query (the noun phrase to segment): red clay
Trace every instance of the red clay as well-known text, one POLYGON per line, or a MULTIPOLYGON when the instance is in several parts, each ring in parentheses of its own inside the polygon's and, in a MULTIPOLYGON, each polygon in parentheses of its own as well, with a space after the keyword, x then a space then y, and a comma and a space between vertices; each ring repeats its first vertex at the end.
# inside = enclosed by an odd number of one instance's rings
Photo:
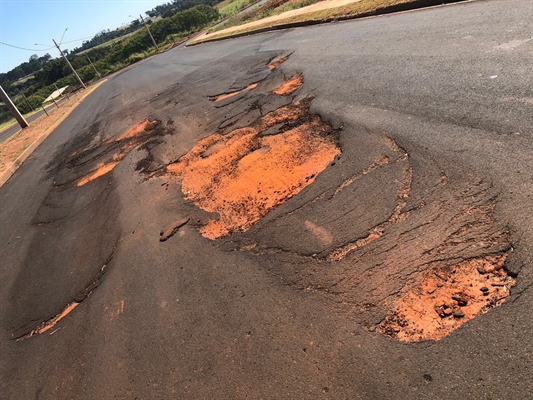
POLYGON ((138 137, 144 134, 149 131, 153 130, 158 124, 158 121, 151 121, 146 118, 136 124, 126 132, 117 139, 110 140, 112 141, 121 141, 125 139, 138 137))
POLYGON ((108 163, 103 164, 103 163, 98 166, 96 170, 83 177, 76 182, 76 186, 80 187, 112 171, 119 161, 113 161, 108 163))
POLYGON ((296 91, 298 89, 303 85, 303 75, 299 74, 293 77, 292 77, 286 81, 280 86, 273 91, 274 94, 282 95, 284 96, 289 95, 296 91))
POLYGON ((53 328, 57 323, 65 317, 77 307, 80 303, 76 302, 72 302, 65 307, 62 312, 53 318, 48 321, 44 322, 28 334, 16 340, 22 340, 33 336, 39 334, 46 332, 53 328))
POLYGON ((487 311, 491 308, 502 304, 510 294, 510 289, 516 281, 508 275, 503 268, 506 257, 505 255, 493 256, 468 260, 451 267, 430 270, 421 276, 420 280, 399 299, 394 308, 377 328, 378 331, 403 341, 412 342, 427 340, 438 340, 452 332, 466 322, 487 311))
POLYGON ((210 239, 215 239, 237 231, 245 231, 258 221, 274 207, 282 203, 299 192, 314 181, 340 151, 331 136, 323 135, 324 131, 331 128, 316 117, 309 118, 299 126, 277 135, 263 137, 259 136, 259 132, 284 120, 283 116, 296 119, 303 114, 304 107, 299 103, 295 103, 292 107, 288 106, 267 115, 252 127, 238 129, 226 135, 214 134, 198 142, 196 146, 176 163, 168 166, 168 171, 182 178, 182 190, 186 198, 208 212, 219 213, 219 218, 210 222, 200 230, 202 235, 210 239))
POLYGON ((271 70, 273 70, 286 61, 289 57, 289 55, 281 57, 278 57, 273 60, 272 61, 268 67, 271 70))
POLYGON ((245 91, 251 90, 257 87, 259 83, 254 83, 252 84, 251 84, 245 88, 240 90, 228 93, 221 94, 210 98, 212 101, 216 102, 230 98, 239 94, 245 91))
POLYGON ((151 133, 159 123, 157 120, 151 121, 145 118, 120 136, 106 141, 106 143, 120 143, 121 146, 117 149, 115 153, 110 156, 108 160, 102 162, 97 165, 95 170, 80 178, 76 182, 76 186, 82 186, 112 171, 119 162, 123 159, 142 141, 143 137, 151 133))

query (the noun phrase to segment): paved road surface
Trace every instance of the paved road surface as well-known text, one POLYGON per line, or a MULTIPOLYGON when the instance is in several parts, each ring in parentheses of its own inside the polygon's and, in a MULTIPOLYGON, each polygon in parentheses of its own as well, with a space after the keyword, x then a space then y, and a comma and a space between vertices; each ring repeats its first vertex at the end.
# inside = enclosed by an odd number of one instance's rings
POLYGON ((532 390, 532 292, 533 194, 532 31, 533 4, 526 0, 476 2, 343 23, 286 31, 173 50, 119 73, 90 95, 0 190, 0 266, 1 282, 0 397, 8 399, 344 398, 357 399, 528 399, 532 390), (212 241, 198 234, 202 226, 215 217, 184 200, 179 180, 165 172, 165 166, 185 155, 203 136, 256 124, 264 114, 294 100, 270 92, 297 71, 303 74, 304 84, 294 95, 295 102, 314 95, 311 111, 341 130, 336 140, 343 153, 304 190, 273 211, 247 231, 212 241), (374 331, 395 298, 426 270, 508 253, 506 270, 518 280, 508 301, 469 322, 439 341, 404 343, 374 331), (47 332, 15 342, 74 302, 80 305, 47 332), (145 117, 161 121, 148 136, 121 138, 122 134, 145 117), (82 186, 76 186, 103 162, 121 159, 113 171, 82 186), (216 104, 207 98, 256 82, 258 87, 216 104), (159 232, 184 217, 190 221, 165 242, 159 242, 159 232), (265 65, 279 54, 292 54, 288 60, 272 72, 265 65), (371 231, 377 238, 369 244, 361 242, 371 231))

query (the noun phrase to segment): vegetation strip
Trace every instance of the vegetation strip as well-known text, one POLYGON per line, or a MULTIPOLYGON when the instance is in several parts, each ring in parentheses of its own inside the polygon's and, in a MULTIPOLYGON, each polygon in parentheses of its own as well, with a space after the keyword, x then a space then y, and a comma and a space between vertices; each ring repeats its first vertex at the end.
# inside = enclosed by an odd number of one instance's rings
POLYGON ((187 47, 205 43, 240 37, 277 30, 301 27, 326 23, 388 14, 453 3, 472 1, 473 0, 362 0, 344 6, 326 9, 314 12, 306 13, 292 17, 281 19, 275 22, 258 25, 224 34, 223 32, 209 36, 204 36, 186 44, 187 47))

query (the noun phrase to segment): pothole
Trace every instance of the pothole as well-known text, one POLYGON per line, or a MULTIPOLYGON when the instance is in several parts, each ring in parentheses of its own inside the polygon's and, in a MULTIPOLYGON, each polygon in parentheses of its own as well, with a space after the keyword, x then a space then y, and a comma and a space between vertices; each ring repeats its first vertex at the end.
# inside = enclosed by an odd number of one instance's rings
MULTIPOLYGON (((96 158, 103 158, 107 160, 101 161, 96 165, 96 168, 87 174, 76 180, 75 185, 79 187, 95 180, 111 172, 116 166, 121 161, 136 147, 142 142, 146 140, 146 137, 152 133, 161 123, 156 120, 143 119, 117 138, 111 138, 104 143, 108 145, 115 151, 102 154, 102 155, 96 158)), ((92 151, 98 151, 96 148, 92 151)))
POLYGON ((160 121, 154 120, 150 120, 146 118, 136 124, 123 134, 117 139, 113 139, 110 141, 122 141, 126 139, 135 138, 139 136, 145 135, 146 133, 151 131, 155 129, 158 125, 160 121))
POLYGON ((273 59, 270 63, 268 67, 270 70, 274 70, 275 69, 280 65, 286 61, 290 56, 291 55, 288 55, 284 56, 280 56, 273 59))
POLYGON ((240 90, 221 94, 216 96, 211 96, 210 95, 209 100, 216 102, 218 102, 235 96, 243 92, 248 91, 254 89, 258 86, 258 83, 253 83, 248 86, 240 90))
POLYGON ((508 275, 503 267, 507 254, 483 257, 464 261, 454 266, 432 269, 424 273, 416 284, 401 296, 394 307, 377 327, 377 331, 402 341, 413 342, 428 340, 439 340, 453 331, 466 322, 494 307, 501 305, 510 294, 510 289, 515 283, 515 279, 508 275))
POLYGON ((319 173, 323 171, 340 151, 337 145, 333 129, 318 117, 308 114, 308 101, 283 107, 261 118, 249 127, 235 130, 226 135, 214 134, 198 142, 194 148, 177 162, 168 166, 167 171, 182 178, 182 190, 186 199, 192 201, 203 210, 219 214, 219 218, 210 222, 199 230, 205 238, 216 239, 237 231, 245 231, 258 221, 273 208, 285 202, 314 181, 319 173), (260 136, 261 132, 280 122, 293 123, 295 125, 276 135, 260 136))
POLYGON ((293 93, 303 85, 303 76, 301 73, 290 78, 277 88, 273 90, 274 94, 286 96, 293 93))

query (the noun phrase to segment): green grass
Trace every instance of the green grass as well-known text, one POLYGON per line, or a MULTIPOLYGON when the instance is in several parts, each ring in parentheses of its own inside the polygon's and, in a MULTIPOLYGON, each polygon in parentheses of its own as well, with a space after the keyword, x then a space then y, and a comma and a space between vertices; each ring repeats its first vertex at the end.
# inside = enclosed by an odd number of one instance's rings
MULTIPOLYGON (((354 18, 361 16, 371 15, 377 12, 381 9, 402 4, 414 3, 419 0, 361 0, 361 1, 338 7, 311 12, 276 21, 245 28, 227 33, 223 33, 211 35, 205 41, 231 36, 244 33, 249 33, 266 28, 272 28, 276 26, 309 21, 325 22, 343 19, 354 18)), ((258 13, 247 20, 230 18, 227 23, 215 30, 216 31, 222 30, 230 27, 240 25, 297 8, 303 7, 318 2, 311 0, 304 0, 294 4, 289 4, 278 6, 273 9, 258 11, 258 13), (312 3, 307 2, 312 1, 312 3)), ((260 9, 272 2, 281 1, 279 0, 270 0, 258 9, 260 9)), ((241 17, 239 15, 234 17, 241 17)))
POLYGON ((233 0, 228 2, 226 1, 218 5, 218 9, 222 18, 226 18, 230 16, 234 15, 251 5, 258 2, 260 0, 233 0), (223 5, 221 4, 226 3, 228 4, 223 5))
MULTIPOLYGON (((0 124, 0 132, 8 128, 17 123, 15 119, 14 118, 10 119, 10 120, 0 124)), ((39 108, 39 109, 23 115, 26 118, 42 110, 42 109, 39 108)))
POLYGON ((219 31, 230 27, 244 24, 250 22, 268 17, 276 14, 275 10, 279 7, 288 2, 290 0, 270 0, 258 7, 248 12, 241 14, 234 13, 234 14, 229 16, 228 20, 222 25, 212 30, 214 31, 219 31))
POLYGON ((22 78, 21 78, 15 82, 14 81, 14 85, 19 85, 24 83, 30 79, 34 79, 35 75, 35 73, 34 73, 22 78))
POLYGON ((4 130, 8 128, 17 122, 16 121, 14 118, 10 119, 10 120, 0 124, 0 132, 4 130))
POLYGON ((98 45, 82 51, 78 53, 75 54, 80 55, 81 55, 98 48, 109 46, 117 42, 120 42, 126 39, 137 32, 142 29, 144 29, 144 27, 142 27, 137 30, 124 35, 110 40, 106 42, 102 43, 98 45))
POLYGON ((281 14, 281 13, 301 8, 317 3, 324 0, 301 0, 301 1, 294 3, 288 3, 276 9, 276 14, 281 14))

